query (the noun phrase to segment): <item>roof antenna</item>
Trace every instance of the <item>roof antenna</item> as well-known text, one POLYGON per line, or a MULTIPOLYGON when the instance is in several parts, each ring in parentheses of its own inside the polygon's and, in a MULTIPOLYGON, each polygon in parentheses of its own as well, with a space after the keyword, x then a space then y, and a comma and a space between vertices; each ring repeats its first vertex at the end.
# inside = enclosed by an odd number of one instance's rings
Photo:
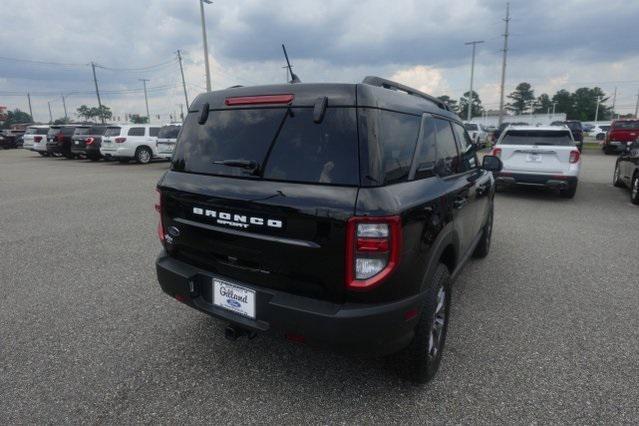
POLYGON ((291 64, 290 63, 285 46, 282 43, 282 47, 287 64, 287 67, 289 71, 291 78, 290 83, 293 84, 297 83, 301 83, 301 81, 297 75, 293 73, 291 64))

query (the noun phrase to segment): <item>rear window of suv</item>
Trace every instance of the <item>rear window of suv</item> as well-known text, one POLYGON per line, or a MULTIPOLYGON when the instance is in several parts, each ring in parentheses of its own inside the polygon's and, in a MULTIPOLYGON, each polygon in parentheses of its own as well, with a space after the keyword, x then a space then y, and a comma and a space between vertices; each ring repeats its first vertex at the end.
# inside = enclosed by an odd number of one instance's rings
POLYGON ((190 113, 187 117, 173 161, 173 170, 195 173, 295 182, 346 185, 357 185, 359 181, 357 130, 355 108, 328 108, 321 123, 313 122, 313 108, 293 108, 289 109, 275 108, 210 111, 207 122, 202 125, 198 124, 198 114, 190 113))
POLYGON ((25 133, 26 134, 46 135, 47 134, 49 129, 47 128, 28 128, 25 133))
POLYGON ((574 145, 569 130, 563 131, 524 130, 509 130, 503 138, 500 144, 505 145, 546 145, 567 146, 574 145))
POLYGON ((612 128, 615 129, 639 129, 639 121, 620 121, 613 123, 612 128))

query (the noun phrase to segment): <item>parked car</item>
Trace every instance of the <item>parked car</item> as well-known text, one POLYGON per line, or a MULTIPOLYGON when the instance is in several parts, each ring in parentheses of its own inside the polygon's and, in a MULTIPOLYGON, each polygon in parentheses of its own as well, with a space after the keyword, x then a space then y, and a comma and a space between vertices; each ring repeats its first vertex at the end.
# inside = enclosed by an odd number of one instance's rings
POLYGON ((164 247, 155 265, 162 290, 189 306, 229 323, 225 336, 230 339, 262 332, 285 336, 290 340, 372 356, 394 354, 395 364, 411 380, 422 383, 433 377, 440 363, 450 314, 451 284, 470 256, 485 257, 489 252, 493 220, 494 178, 489 170, 499 170, 500 160, 486 155, 481 168, 464 124, 440 100, 408 87, 376 77, 368 77, 360 84, 299 84, 233 88, 199 95, 190 107, 170 169, 158 182, 159 237, 164 247))
POLYGON ((571 131, 565 126, 549 126, 545 127, 510 127, 505 130, 493 149, 493 155, 500 157, 503 163, 503 168, 496 176, 498 188, 509 185, 541 186, 558 189, 561 196, 565 198, 573 198, 576 192, 581 164, 579 151, 576 145, 571 131))
POLYGON ((109 127, 108 132, 103 136, 100 151, 103 156, 108 159, 116 159, 123 163, 128 163, 131 159, 141 164, 148 164, 153 158, 157 158, 157 136, 159 132, 160 126, 145 124, 133 124, 131 125, 125 125, 109 127))
MULTIPOLYGON (((49 125, 35 125, 27 128, 23 137, 23 144, 22 148, 29 150, 34 151, 34 145, 37 143, 42 143, 46 144, 47 134, 49 129, 49 125)), ((40 152, 41 156, 44 153, 40 152)))
POLYGON ((487 143, 487 134, 481 126, 480 124, 471 122, 465 122, 464 126, 471 138, 474 144, 480 147, 485 147, 487 143))
POLYGON ((610 130, 611 126, 609 125, 604 125, 600 124, 596 126, 595 126, 590 130, 589 135, 597 140, 601 140, 602 141, 604 140, 607 133, 610 130))
POLYGON ((584 133, 588 133, 592 131, 595 127, 595 125, 584 123, 582 123, 582 130, 584 133))
POLYGON ((628 142, 634 142, 639 136, 639 120, 633 119, 625 119, 621 120, 614 120, 611 125, 610 129, 606 135, 602 148, 605 154, 617 154, 625 151, 628 142))
POLYGON ((158 157, 170 160, 174 152, 177 141, 178 135, 182 127, 182 123, 174 123, 163 126, 159 131, 157 142, 158 157))
POLYGON ((639 139, 632 142, 628 142, 624 151, 617 160, 614 173, 613 182, 614 186, 621 187, 626 187, 630 189, 630 199, 633 204, 639 205, 639 139))
POLYGON ((101 157, 99 150, 101 139, 107 129, 107 125, 94 125, 94 126, 82 128, 78 128, 73 134, 72 139, 71 151, 74 155, 87 158, 93 161, 98 161, 101 157), (97 147, 92 146, 97 144, 97 147))
POLYGON ((22 137, 26 130, 26 126, 16 125, 10 129, 6 129, 2 131, 2 139, 0 139, 0 149, 13 149, 21 147, 22 137))
POLYGON ((495 142, 500 138, 501 134, 507 127, 512 126, 529 126, 529 123, 525 122, 505 122, 501 124, 500 124, 498 128, 493 132, 493 141, 495 142))
POLYGON ((76 154, 72 153, 71 149, 73 136, 77 132, 78 134, 85 133, 90 126, 88 125, 71 124, 69 125, 51 125, 47 137, 47 142, 46 147, 47 151, 50 156, 63 156, 68 159, 78 158, 76 154))
POLYGON ((581 153, 583 146, 583 135, 584 131, 581 121, 575 120, 568 120, 564 121, 556 121, 551 123, 551 126, 565 126, 569 128, 571 132, 576 145, 581 153))

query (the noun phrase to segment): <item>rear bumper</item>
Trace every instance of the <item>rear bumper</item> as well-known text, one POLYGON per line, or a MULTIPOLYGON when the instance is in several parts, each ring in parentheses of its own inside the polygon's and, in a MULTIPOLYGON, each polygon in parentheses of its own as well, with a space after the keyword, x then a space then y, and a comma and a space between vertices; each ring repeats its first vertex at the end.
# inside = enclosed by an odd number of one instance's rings
POLYGON ((501 172, 494 174, 497 184, 514 185, 535 186, 562 189, 577 185, 578 179, 576 176, 560 176, 552 175, 530 174, 501 172))
POLYGON ((72 146, 71 149, 71 153, 76 154, 86 155, 86 151, 85 147, 76 146, 72 146))
POLYGON ((602 149, 606 152, 622 152, 625 150, 626 146, 626 142, 615 141, 611 141, 607 143, 605 143, 602 147, 602 149))
POLYGON ((288 333, 303 337, 305 342, 311 346, 328 348, 340 352, 374 356, 382 356, 396 352, 406 346, 412 339, 419 315, 409 320, 405 320, 404 315, 408 310, 421 309, 421 294, 387 304, 339 304, 300 296, 229 279, 195 267, 169 256, 163 250, 155 263, 159 283, 163 291, 173 297, 187 296, 181 301, 192 307, 219 319, 253 331, 283 336, 288 333), (212 304, 212 280, 215 276, 256 291, 256 320, 244 317, 216 306, 212 304))
POLYGON ((100 153, 105 157, 131 158, 133 158, 135 154, 135 149, 128 147, 115 147, 117 148, 109 147, 106 148, 102 147, 100 149, 100 153))

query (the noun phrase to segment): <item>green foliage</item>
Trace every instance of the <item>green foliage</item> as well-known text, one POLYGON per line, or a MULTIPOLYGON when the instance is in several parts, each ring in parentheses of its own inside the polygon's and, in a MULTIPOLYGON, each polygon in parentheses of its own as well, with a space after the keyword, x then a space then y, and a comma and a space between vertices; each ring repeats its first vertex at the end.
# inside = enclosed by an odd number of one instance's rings
POLYGON ((521 82, 512 93, 506 96, 513 101, 506 104, 506 109, 513 112, 517 115, 524 114, 530 107, 534 108, 535 100, 534 91, 529 83, 521 82))
POLYGON ((113 115, 109 107, 103 104, 101 107, 89 107, 85 105, 81 105, 76 111, 78 116, 82 117, 85 121, 98 120, 107 120, 111 119, 113 115))
MULTIPOLYGON (((471 110, 471 117, 477 117, 482 115, 483 109, 481 101, 477 92, 473 91, 472 93, 471 110)), ((470 92, 466 91, 462 96, 459 101, 459 110, 458 114, 462 119, 466 119, 468 115, 468 107, 470 96, 470 92)))
POLYGON ((67 117, 62 117, 53 121, 53 124, 58 125, 62 124, 66 124, 70 123, 70 119, 67 117))
POLYGON ((6 118, 2 125, 2 128, 10 128, 13 124, 26 123, 32 123, 33 121, 31 115, 18 109, 11 111, 7 111, 6 118))
POLYGON ((543 114, 547 113, 552 110, 552 101, 547 93, 542 93, 537 99, 534 112, 538 114, 543 114))
POLYGON ((562 89, 553 96, 552 100, 557 103, 555 109, 557 113, 566 113, 568 119, 586 121, 591 121, 595 119, 597 108, 597 99, 600 99, 598 115, 598 120, 608 120, 612 118, 613 114, 612 108, 605 105, 605 102, 609 99, 600 87, 588 88, 578 88, 573 94, 567 91, 562 89))
POLYGON ((130 117, 130 121, 135 124, 147 124, 149 121, 148 117, 139 115, 140 114, 131 114, 130 117))

